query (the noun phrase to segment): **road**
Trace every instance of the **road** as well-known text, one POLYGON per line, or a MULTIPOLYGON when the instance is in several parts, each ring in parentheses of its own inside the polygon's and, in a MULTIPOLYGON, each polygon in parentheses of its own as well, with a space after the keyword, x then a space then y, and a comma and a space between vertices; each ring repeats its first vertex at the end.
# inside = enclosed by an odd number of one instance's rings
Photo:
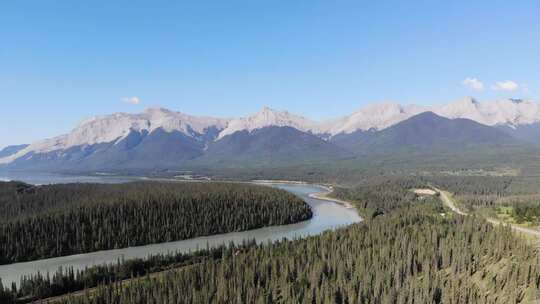
MULTIPOLYGON (((533 229, 523 227, 513 224, 506 223, 502 221, 491 218, 486 218, 487 222, 497 225, 501 224, 510 225, 513 230, 526 234, 536 237, 540 237, 540 231, 533 229)), ((450 196, 448 192, 440 190, 441 189, 433 188, 440 193, 440 197, 443 203, 454 212, 461 215, 468 215, 467 213, 459 209, 453 200, 450 196)))
POLYGON ((450 197, 448 192, 435 188, 435 190, 439 192, 440 196, 441 199, 444 204, 454 212, 461 215, 466 215, 468 214, 464 212, 458 208, 454 202, 450 197))

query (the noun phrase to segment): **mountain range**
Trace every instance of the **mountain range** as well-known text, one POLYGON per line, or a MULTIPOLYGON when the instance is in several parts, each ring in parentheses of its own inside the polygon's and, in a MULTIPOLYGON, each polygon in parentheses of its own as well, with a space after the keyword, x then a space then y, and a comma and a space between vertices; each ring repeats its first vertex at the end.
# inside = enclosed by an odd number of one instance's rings
POLYGON ((540 104, 531 100, 510 99, 485 102, 480 102, 469 96, 452 103, 438 106, 401 105, 394 103, 371 104, 348 116, 320 122, 284 111, 278 111, 265 107, 259 112, 250 116, 230 119, 194 116, 161 108, 150 108, 139 114, 117 113, 105 116, 91 118, 80 123, 70 133, 24 145, 10 146, 0 150, 0 167, 9 169, 34 170, 76 170, 80 171, 198 167, 259 166, 296 164, 357 158, 369 155, 386 155, 407 152, 421 153, 425 154, 476 149, 480 146, 501 149, 508 146, 540 144, 540 104))

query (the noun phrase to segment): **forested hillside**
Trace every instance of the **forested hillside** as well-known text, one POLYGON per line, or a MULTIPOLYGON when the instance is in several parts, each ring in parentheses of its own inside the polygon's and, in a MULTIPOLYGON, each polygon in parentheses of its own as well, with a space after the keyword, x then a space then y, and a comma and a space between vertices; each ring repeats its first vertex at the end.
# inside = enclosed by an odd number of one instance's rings
POLYGON ((419 179, 399 179, 397 180, 387 179, 368 181, 367 183, 351 188, 336 187, 331 195, 342 200, 352 201, 357 206, 359 211, 368 219, 374 218, 380 215, 383 215, 394 209, 402 207, 410 206, 416 202, 416 195, 409 189, 427 184, 419 179))
POLYGON ((495 227, 477 218, 463 217, 443 217, 439 213, 443 211, 438 202, 425 199, 409 207, 404 207, 370 221, 369 225, 355 224, 348 228, 303 240, 253 248, 239 255, 225 255, 218 261, 211 260, 155 278, 147 278, 124 285, 112 284, 101 287, 90 296, 68 299, 65 303, 515 303, 538 298, 538 287, 540 280, 540 261, 534 250, 516 239, 509 229, 495 227))
POLYGON ((508 223, 522 225, 528 227, 540 227, 540 182, 537 178, 520 176, 514 177, 485 177, 463 178, 460 180, 456 177, 452 179, 439 177, 437 182, 444 189, 448 189, 454 193, 454 197, 460 205, 470 213, 476 213, 482 216, 498 219, 508 223))
POLYGON ((457 303, 524 303, 540 299, 540 257, 536 249, 516 237, 509 228, 493 226, 479 218, 458 216, 444 209, 436 196, 418 197, 407 190, 412 181, 398 182, 389 181, 342 191, 339 197, 365 201, 359 208, 383 208, 386 212, 366 222, 303 240, 285 241, 271 245, 248 246, 242 250, 223 250, 220 258, 207 258, 196 264, 153 276, 127 282, 105 284, 83 296, 66 297, 63 303, 457 303))
POLYGON ((263 186, 228 183, 133 183, 118 185, 94 184, 73 184, 42 186, 32 186, 20 183, 0 183, 0 264, 109 249, 172 241, 213 234, 252 229, 264 226, 287 224, 305 220, 313 216, 310 207, 299 198, 285 191, 263 186))

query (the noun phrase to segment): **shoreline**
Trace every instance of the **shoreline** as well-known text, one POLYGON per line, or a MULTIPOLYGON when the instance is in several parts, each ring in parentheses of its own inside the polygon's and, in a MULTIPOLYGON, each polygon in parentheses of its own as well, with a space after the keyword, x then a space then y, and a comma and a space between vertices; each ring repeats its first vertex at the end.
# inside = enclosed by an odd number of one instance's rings
MULTIPOLYGON (((333 186, 326 184, 312 183, 304 181, 294 180, 286 180, 256 179, 248 181, 241 181, 219 180, 220 179, 213 180, 203 179, 205 180, 189 179, 181 179, 166 177, 133 176, 129 176, 109 174, 90 174, 88 175, 79 175, 86 177, 92 177, 115 178, 129 180, 125 182, 145 181, 166 182, 209 182, 207 181, 217 182, 246 183, 264 185, 289 184, 292 185, 312 185, 326 190, 326 192, 320 192, 309 194, 309 197, 317 199, 330 201, 342 205, 348 209, 355 209, 354 203, 334 198, 328 196, 333 190, 333 186)), ((69 174, 57 174, 61 176, 72 176, 69 174)), ((6 182, 13 181, 8 179, 7 178, 6 182)), ((0 181, 4 181, 1 177, 0 181)))
MULTIPOLYGON (((101 174, 97 175, 80 175, 86 177, 96 177, 126 179, 126 182, 146 181, 165 182, 219 182, 242 183, 265 185, 287 184, 292 185, 309 185, 318 187, 327 191, 325 192, 318 192, 307 195, 312 198, 329 201, 339 204, 348 209, 356 209, 353 204, 354 203, 327 196, 333 191, 333 186, 328 184, 322 184, 296 180, 286 180, 256 179, 248 181, 241 181, 219 180, 220 179, 213 180, 203 179, 205 180, 191 179, 193 180, 185 179, 181 179, 166 177, 133 176, 126 176, 110 174, 101 174)), ((68 174, 57 174, 61 176, 72 176, 68 174)), ((3 181, 0 177, 0 181, 3 181)), ((38 183, 33 185, 39 185, 38 183)), ((7 180, 8 182, 12 180, 7 180)))
MULTIPOLYGON (((145 256, 159 252, 182 250, 198 250, 195 248, 203 248, 204 244, 222 244, 223 240, 233 239, 240 242, 240 238, 250 239, 257 238, 266 240, 268 239, 277 240, 285 237, 289 238, 300 237, 307 235, 317 234, 327 229, 333 229, 333 226, 324 227, 326 222, 322 222, 322 226, 306 226, 304 221, 293 223, 294 224, 269 226, 243 231, 204 236, 188 239, 169 242, 143 245, 118 249, 106 250, 92 252, 59 257, 7 264, 0 266, 0 277, 4 279, 2 270, 11 272, 19 268, 25 271, 24 273, 34 273, 34 270, 27 272, 25 268, 28 266, 43 272, 56 270, 55 263, 67 264, 77 262, 83 255, 96 261, 96 264, 102 264, 101 260, 107 260, 107 258, 103 253, 108 250, 110 255, 124 255, 127 259, 136 257, 145 256), (141 251, 147 251, 142 255, 138 254, 141 251), (44 266, 46 270, 39 270, 44 266), (54 260, 47 262, 46 260, 54 260)), ((303 183, 293 183, 298 186, 303 185, 311 188, 308 193, 305 193, 303 201, 309 203, 307 199, 311 194, 324 194, 324 190, 330 190, 330 187, 302 182, 303 183)), ((333 199, 324 197, 319 198, 329 204, 340 204, 341 208, 347 209, 345 204, 340 203, 333 199)), ((358 219, 346 224, 364 220, 358 212, 354 212, 358 219)), ((18 282, 18 278, 3 281, 5 282, 18 282)), ((302 196, 302 194, 294 193, 294 188, 290 191, 295 195, 302 196)), ((267 183, 269 188, 272 183, 267 183)), ((348 222, 348 217, 343 218, 348 222)), ((280 184, 274 181, 273 184, 280 184)), ((324 218, 325 214, 320 214, 324 218)))
POLYGON ((309 197, 317 199, 322 200, 330 201, 341 205, 348 209, 355 209, 354 205, 350 202, 341 200, 336 198, 328 197, 328 194, 332 192, 333 191, 329 191, 327 192, 323 192, 313 193, 308 195, 309 197))
POLYGON ((312 193, 308 195, 308 197, 316 199, 330 201, 341 205, 348 209, 356 209, 353 203, 335 198, 330 197, 327 195, 333 192, 333 186, 322 184, 305 182, 305 181, 276 180, 275 180, 252 180, 251 183, 260 184, 266 184, 270 185, 277 184, 281 184, 304 185, 311 185, 319 187, 326 190, 326 192, 322 192, 312 193))
MULTIPOLYGON (((250 183, 263 184, 286 184, 303 185, 310 184, 312 183, 309 183, 304 181, 300 181, 282 180, 251 180, 250 183)), ((311 184, 313 185, 317 185, 319 184, 311 184)))

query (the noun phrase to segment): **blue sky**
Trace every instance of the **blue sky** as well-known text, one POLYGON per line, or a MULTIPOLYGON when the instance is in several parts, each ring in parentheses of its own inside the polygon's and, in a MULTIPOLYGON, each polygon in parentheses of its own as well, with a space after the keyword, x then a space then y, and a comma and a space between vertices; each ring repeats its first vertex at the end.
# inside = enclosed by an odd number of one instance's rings
POLYGON ((0 128, 0 147, 8 144, 23 143, 69 131, 76 123, 86 117, 119 111, 134 112, 157 105, 192 114, 231 117, 257 112, 264 105, 297 113, 313 119, 331 118, 347 114, 368 103, 387 101, 406 103, 433 104, 451 101, 465 95, 471 95, 483 100, 507 97, 537 98, 540 87, 540 1, 512 1, 164 1, 1 1, 0 6, 0 128))

